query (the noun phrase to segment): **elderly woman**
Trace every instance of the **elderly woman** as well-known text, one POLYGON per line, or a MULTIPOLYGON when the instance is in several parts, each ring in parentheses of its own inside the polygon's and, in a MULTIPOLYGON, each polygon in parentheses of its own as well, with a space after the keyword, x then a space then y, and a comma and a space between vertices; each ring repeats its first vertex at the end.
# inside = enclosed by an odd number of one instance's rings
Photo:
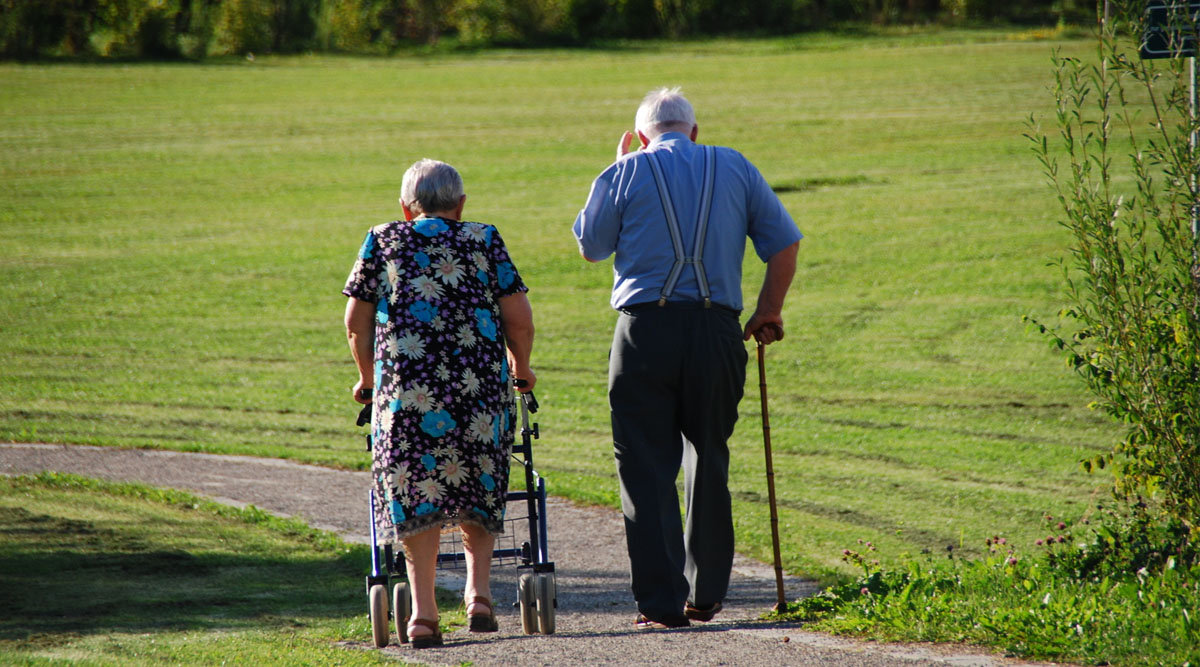
POLYGON ((461 177, 450 164, 421 159, 403 177, 400 201, 405 219, 370 229, 343 292, 348 298, 345 320, 351 350, 360 375, 353 394, 359 403, 373 403, 374 473, 377 531, 385 540, 402 542, 413 600, 407 633, 416 649, 442 645, 433 585, 441 529, 460 525, 469 569, 464 593, 471 632, 497 631, 488 579, 496 534, 503 531, 509 453, 515 431, 513 380, 523 380, 520 392, 532 391, 537 379, 529 364, 535 329, 526 289, 495 226, 460 220, 466 198, 461 177))

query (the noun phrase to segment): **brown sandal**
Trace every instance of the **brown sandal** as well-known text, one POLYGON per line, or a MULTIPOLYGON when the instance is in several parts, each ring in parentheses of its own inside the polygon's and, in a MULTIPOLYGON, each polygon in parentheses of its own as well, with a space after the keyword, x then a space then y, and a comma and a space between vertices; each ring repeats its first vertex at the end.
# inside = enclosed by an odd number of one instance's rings
POLYGON ((481 596, 477 596, 467 605, 476 604, 486 606, 488 610, 486 614, 468 614, 469 628, 470 632, 498 632, 498 623, 495 617, 493 607, 490 600, 481 596))
POLYGON ((438 622, 419 618, 409 620, 408 631, 409 639, 414 649, 423 649, 440 646, 443 646, 443 637, 438 622), (431 635, 413 636, 412 629, 417 626, 425 627, 433 631, 431 635))

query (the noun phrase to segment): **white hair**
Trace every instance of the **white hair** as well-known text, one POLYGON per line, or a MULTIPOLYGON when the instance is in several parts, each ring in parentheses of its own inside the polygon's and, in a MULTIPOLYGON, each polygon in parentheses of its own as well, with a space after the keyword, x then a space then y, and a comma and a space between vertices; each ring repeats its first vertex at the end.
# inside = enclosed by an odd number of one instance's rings
POLYGON ((652 91, 646 95, 637 111, 634 128, 649 138, 653 138, 667 131, 675 131, 690 132, 696 125, 695 113, 692 106, 682 94, 679 87, 670 88, 664 87, 652 91))
POLYGON ((459 173, 450 164, 430 159, 422 159, 413 164, 405 173, 402 181, 400 199, 402 203, 415 213, 435 213, 456 209, 464 193, 463 181, 459 173))

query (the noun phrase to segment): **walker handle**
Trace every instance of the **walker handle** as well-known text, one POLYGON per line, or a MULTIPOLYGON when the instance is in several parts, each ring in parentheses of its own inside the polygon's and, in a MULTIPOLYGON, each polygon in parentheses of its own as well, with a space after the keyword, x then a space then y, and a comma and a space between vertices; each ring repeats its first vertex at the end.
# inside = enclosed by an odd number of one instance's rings
MULTIPOLYGON (((532 414, 537 412, 538 408, 538 403, 532 391, 519 394, 528 412, 532 414)), ((514 379, 513 384, 515 388, 522 388, 528 385, 528 381, 523 379, 514 379)))
MULTIPOLYGON (((371 422, 372 418, 372 403, 368 403, 363 406, 358 415, 355 425, 360 427, 371 422)), ((359 390, 359 397, 370 400, 373 396, 373 389, 368 388, 359 390)))

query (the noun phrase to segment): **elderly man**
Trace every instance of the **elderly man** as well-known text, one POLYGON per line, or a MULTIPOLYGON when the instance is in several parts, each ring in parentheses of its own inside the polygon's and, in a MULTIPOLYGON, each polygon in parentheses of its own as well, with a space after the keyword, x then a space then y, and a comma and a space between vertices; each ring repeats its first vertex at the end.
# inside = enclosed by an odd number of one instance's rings
POLYGON ((727 441, 733 431, 745 379, 746 352, 743 341, 752 337, 766 345, 783 338, 782 305, 793 276, 801 232, 756 168, 735 149, 696 145, 698 128, 692 107, 678 89, 651 91, 637 111, 635 128, 642 150, 630 152, 634 134, 626 131, 617 147, 617 161, 600 174, 572 228, 584 258, 593 263, 614 255, 614 285, 610 304, 619 312, 609 362, 609 396, 614 443, 639 629, 682 627, 714 618, 727 592, 734 550, 731 504, 727 483, 729 459, 727 441), (768 268, 754 311, 744 328, 740 326, 742 263, 747 236, 768 268), (682 463, 685 475, 686 532, 681 523, 675 481, 682 463))

